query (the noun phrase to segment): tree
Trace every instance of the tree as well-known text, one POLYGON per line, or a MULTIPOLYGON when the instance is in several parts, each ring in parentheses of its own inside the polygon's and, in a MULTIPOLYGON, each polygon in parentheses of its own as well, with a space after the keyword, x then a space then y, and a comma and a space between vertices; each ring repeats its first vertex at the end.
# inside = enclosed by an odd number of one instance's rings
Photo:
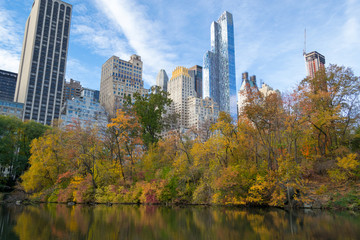
POLYGON ((145 145, 148 150, 149 146, 157 143, 160 138, 160 134, 166 125, 164 121, 164 116, 166 115, 167 111, 171 104, 172 100, 168 98, 169 94, 165 91, 160 90, 160 87, 156 86, 151 88, 151 93, 143 95, 139 93, 134 93, 134 99, 133 103, 130 99, 127 102, 127 104, 131 115, 133 112, 138 117, 142 130, 142 138, 145 145))
POLYGON ((141 149, 138 147, 142 145, 141 134, 141 128, 136 116, 131 116, 127 114, 122 110, 118 110, 117 113, 116 118, 113 118, 108 126, 109 140, 114 144, 111 148, 120 167, 120 171, 123 179, 125 180, 125 176, 124 169, 128 162, 130 162, 130 177, 133 178, 134 168, 135 163, 141 154, 141 149))
POLYGON ((19 119, 15 117, 11 116, 0 116, 0 164, 2 167, 6 167, 10 168, 12 178, 5 179, 5 181, 9 186, 14 184, 19 177, 28 167, 28 162, 30 155, 30 145, 32 140, 42 136, 49 127, 32 121, 23 122, 19 119))
POLYGON ((302 81, 299 86, 298 91, 301 95, 299 104, 302 111, 303 118, 310 124, 312 131, 312 137, 316 142, 316 152, 323 157, 333 157, 335 153, 334 151, 341 146, 348 146, 351 140, 351 132, 353 132, 357 121, 360 115, 359 109, 360 105, 359 95, 360 91, 360 84, 359 77, 355 77, 351 69, 335 65, 331 65, 325 69, 321 69, 314 78, 307 78, 302 81))

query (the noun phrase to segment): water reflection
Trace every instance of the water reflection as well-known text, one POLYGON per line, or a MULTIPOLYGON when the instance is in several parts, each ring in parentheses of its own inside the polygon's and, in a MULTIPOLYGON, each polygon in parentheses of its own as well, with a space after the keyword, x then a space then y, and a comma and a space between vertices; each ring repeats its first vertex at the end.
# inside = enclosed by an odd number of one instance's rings
POLYGON ((45 204, 37 206, 0 206, 0 239, 102 239, 195 239, 357 239, 360 235, 360 216, 356 213, 306 212, 302 211, 290 212, 278 209, 254 209, 191 207, 130 206, 124 205, 105 206, 107 205, 89 206, 78 205, 70 207, 65 205, 45 204))

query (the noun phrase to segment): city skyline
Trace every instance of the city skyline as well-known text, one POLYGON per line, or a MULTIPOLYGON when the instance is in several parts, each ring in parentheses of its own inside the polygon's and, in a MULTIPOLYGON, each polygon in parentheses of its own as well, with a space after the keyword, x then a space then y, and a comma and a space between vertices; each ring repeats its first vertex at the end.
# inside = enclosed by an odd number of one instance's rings
MULTIPOLYGON (((158 1, 142 2, 137 1, 93 0, 89 1, 69 0, 68 2, 73 5, 73 14, 66 79, 72 78, 81 81, 84 86, 96 89, 100 89, 101 66, 111 55, 116 55, 123 59, 128 59, 131 54, 141 55, 144 63, 144 74, 145 88, 154 85, 157 74, 160 68, 170 72, 178 65, 189 67, 202 64, 203 53, 210 48, 210 23, 228 9, 233 15, 234 20, 237 91, 241 84, 241 73, 247 71, 255 74, 266 83, 282 91, 290 89, 307 75, 302 54, 304 37, 303 32, 307 27, 307 52, 318 51, 326 57, 327 63, 334 63, 352 68, 357 76, 360 71, 357 61, 360 50, 359 36, 360 32, 359 2, 350 0, 342 3, 335 1, 314 3, 310 1, 285 1, 269 4, 262 1, 244 1, 240 4, 227 1, 218 2, 201 0, 193 4, 158 1), (279 16, 274 12, 283 12, 279 16)), ((32 1, 6 0, 0 3, 0 69, 17 72, 18 68, 26 19, 31 8, 32 1)))

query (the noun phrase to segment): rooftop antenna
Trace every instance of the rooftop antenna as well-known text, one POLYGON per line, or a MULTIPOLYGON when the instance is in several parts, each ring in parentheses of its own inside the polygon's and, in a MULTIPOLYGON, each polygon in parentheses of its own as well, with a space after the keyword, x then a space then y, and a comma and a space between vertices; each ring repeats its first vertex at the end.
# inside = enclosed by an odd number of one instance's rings
POLYGON ((306 53, 306 29, 305 27, 304 34, 304 45, 303 54, 305 57, 306 53))

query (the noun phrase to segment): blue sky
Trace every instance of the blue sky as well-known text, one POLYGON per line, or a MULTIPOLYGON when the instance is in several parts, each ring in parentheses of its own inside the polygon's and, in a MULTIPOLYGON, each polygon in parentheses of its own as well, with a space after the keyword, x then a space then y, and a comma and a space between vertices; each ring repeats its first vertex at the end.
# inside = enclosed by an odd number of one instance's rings
MULTIPOLYGON (((185 66, 202 65, 204 53, 210 49, 210 26, 212 21, 216 21, 223 11, 227 10, 233 14, 234 21, 237 87, 240 87, 242 72, 247 71, 271 86, 282 91, 290 90, 305 77, 305 66, 302 54, 304 46, 304 29, 307 28, 307 52, 316 50, 325 56, 327 65, 331 63, 351 67, 356 75, 360 76, 360 0, 329 0, 325 1, 315 0, 282 0, 276 1, 258 0, 226 1, 214 0, 180 1, 158 0, 70 0, 66 1, 73 5, 73 11, 66 77, 78 80, 86 87, 99 89, 101 66, 112 54, 126 60, 134 53, 140 55, 144 63, 144 72, 143 77, 146 87, 153 85, 159 70, 164 68, 170 77, 176 66, 185 66)), ((20 58, 25 23, 31 9, 32 0, 0 0, 0 69, 17 72, 20 58)))

